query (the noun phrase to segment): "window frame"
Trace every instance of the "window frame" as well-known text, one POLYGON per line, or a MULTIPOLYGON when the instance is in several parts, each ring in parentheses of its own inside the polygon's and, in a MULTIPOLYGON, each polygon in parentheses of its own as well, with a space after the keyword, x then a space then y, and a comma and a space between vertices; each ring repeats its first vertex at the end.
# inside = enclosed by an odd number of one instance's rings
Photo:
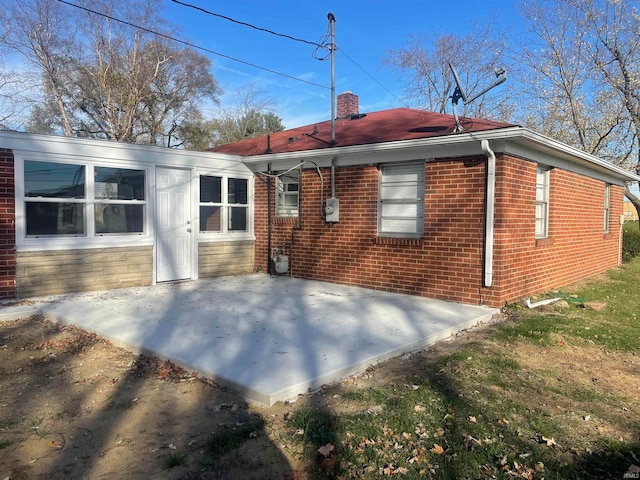
POLYGON ((108 166, 101 164, 92 165, 92 177, 91 188, 93 195, 93 212, 94 210, 93 222, 94 236, 98 237, 107 236, 119 236, 144 235, 147 229, 148 205, 148 190, 149 176, 147 171, 142 168, 136 168, 117 166, 119 167, 108 166), (119 170, 138 171, 143 173, 143 199, 109 198, 98 198, 96 195, 96 184, 101 182, 96 182, 95 180, 98 174, 96 170, 102 168, 107 168, 119 170), (142 231, 138 232, 134 231, 130 232, 97 232, 96 213, 96 207, 100 205, 128 206, 142 206, 142 231))
POLYGON ((536 173, 536 184, 535 223, 535 239, 544 239, 549 237, 549 203, 550 169, 540 165, 538 165, 536 173), (543 207, 543 213, 539 216, 538 212, 540 207, 543 207), (539 220, 541 220, 542 231, 540 231, 538 227, 540 223, 539 220), (542 192, 542 198, 539 197, 539 192, 542 192), (543 182, 539 182, 542 178, 543 182))
MULTIPOLYGON (((56 153, 45 154, 14 150, 15 207, 16 229, 16 249, 23 251, 35 251, 55 249, 75 249, 146 245, 153 245, 153 229, 149 224, 150 207, 148 199, 151 191, 151 177, 152 167, 137 161, 117 162, 112 160, 87 156, 68 155, 56 153), (95 199, 95 167, 116 168, 130 170, 140 170, 144 172, 144 200, 131 201, 143 205, 143 232, 107 233, 96 233, 96 215, 95 206, 104 199, 95 199), (28 162, 41 162, 59 164, 75 165, 84 167, 85 181, 84 198, 49 198, 26 196, 25 166, 28 162), (83 218, 84 234, 57 234, 27 235, 27 202, 37 202, 48 199, 50 203, 78 203, 83 205, 83 218)), ((116 200, 116 203, 126 203, 130 201, 116 200)))
POLYGON ((604 224, 603 229, 605 234, 610 232, 610 198, 611 184, 605 184, 604 197, 604 224))
POLYGON ((276 216, 284 218, 295 218, 299 216, 300 202, 300 189, 301 169, 295 169, 277 176, 276 181, 276 216), (295 207, 290 206, 285 200, 287 198, 295 198, 295 207), (293 180, 293 175, 294 171, 296 176, 295 181, 283 181, 283 177, 291 178, 293 180), (291 185, 296 185, 296 191, 291 191, 285 187, 291 185))
POLYGON ((234 238, 253 235, 253 184, 251 177, 240 174, 222 174, 212 171, 197 170, 197 179, 196 183, 197 187, 196 198, 197 211, 198 239, 201 241, 209 241, 218 238, 231 236, 234 238), (219 178, 221 186, 220 193, 220 202, 202 202, 201 177, 212 177, 219 178), (220 230, 201 230, 202 207, 218 207, 220 212, 220 230), (230 191, 230 180, 240 180, 246 182, 246 198, 241 198, 245 203, 235 201, 235 198, 230 198, 235 194, 230 191), (232 229, 233 211, 239 208, 245 209, 245 229, 232 229))
POLYGON ((425 191, 425 160, 420 161, 397 163, 389 163, 380 165, 379 170, 378 201, 378 212, 377 233, 378 237, 391 238, 423 238, 424 234, 424 213, 425 191), (385 187, 391 187, 395 183, 397 186, 402 183, 407 184, 414 184, 416 187, 416 197, 395 198, 389 197, 383 198, 385 187), (415 221, 415 231, 402 231, 384 228, 385 219, 390 220, 398 220, 402 221, 411 219, 415 221), (415 206, 415 215, 411 216, 387 215, 384 211, 386 206, 400 206, 402 205, 415 206), (409 180, 397 181, 385 180, 385 174, 389 176, 398 175, 402 175, 403 171, 410 175, 417 175, 415 182, 409 180))

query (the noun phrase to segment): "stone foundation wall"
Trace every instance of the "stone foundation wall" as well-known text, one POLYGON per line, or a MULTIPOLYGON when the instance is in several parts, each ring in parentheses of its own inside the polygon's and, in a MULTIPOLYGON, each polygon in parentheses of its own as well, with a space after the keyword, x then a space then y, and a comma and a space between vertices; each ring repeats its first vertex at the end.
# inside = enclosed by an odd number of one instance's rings
POLYGON ((18 298, 83 291, 94 291, 130 287, 152 285, 153 263, 152 245, 141 247, 129 247, 94 249, 62 250, 35 252, 18 252, 17 257, 16 281, 18 298))

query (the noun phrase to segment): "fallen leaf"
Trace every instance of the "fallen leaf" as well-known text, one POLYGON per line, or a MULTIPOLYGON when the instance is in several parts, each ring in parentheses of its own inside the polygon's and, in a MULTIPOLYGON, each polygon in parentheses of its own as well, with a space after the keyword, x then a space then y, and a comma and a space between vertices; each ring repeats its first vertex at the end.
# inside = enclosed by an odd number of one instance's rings
POLYGON ((335 447, 332 443, 327 443, 327 444, 319 448, 318 447, 317 453, 321 455, 326 458, 328 458, 331 454, 335 447))
POLYGON ((438 444, 434 444, 434 446, 430 451, 438 455, 442 455, 444 452, 444 451, 443 447, 438 444))
POLYGON ((476 417, 474 416, 469 416, 468 419, 471 423, 476 423, 477 421, 476 417))
POLYGON ((424 411, 425 409, 425 407, 421 405, 415 405, 414 407, 414 411, 419 412, 424 411))
POLYGON ((555 438, 548 438, 543 436, 542 439, 546 444, 548 446, 553 446, 557 445, 554 439, 555 438))

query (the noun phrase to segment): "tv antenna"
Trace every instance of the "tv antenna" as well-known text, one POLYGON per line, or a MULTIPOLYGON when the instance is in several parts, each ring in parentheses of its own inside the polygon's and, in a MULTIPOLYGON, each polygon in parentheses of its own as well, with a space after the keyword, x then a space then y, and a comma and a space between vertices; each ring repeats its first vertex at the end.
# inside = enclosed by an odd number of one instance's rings
POLYGON ((468 104, 485 94, 489 91, 507 80, 506 71, 504 68, 499 68, 494 70, 497 79, 490 85, 477 94, 469 98, 464 91, 462 84, 454 67, 451 63, 448 63, 455 80, 456 86, 450 98, 452 99, 452 109, 456 125, 454 129, 454 133, 460 133, 464 131, 464 129, 460 123, 457 113, 457 105, 459 100, 462 99, 464 105, 468 104))

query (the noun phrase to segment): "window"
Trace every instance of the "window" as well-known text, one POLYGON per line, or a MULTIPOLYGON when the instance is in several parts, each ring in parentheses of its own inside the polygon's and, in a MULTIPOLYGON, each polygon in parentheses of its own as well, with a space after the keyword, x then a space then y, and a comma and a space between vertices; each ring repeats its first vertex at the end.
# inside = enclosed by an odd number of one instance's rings
POLYGON ((248 179, 228 178, 228 193, 227 197, 228 203, 228 231, 247 231, 248 193, 248 179))
POLYGON ((548 223, 549 215, 548 211, 549 205, 549 171, 539 166, 537 169, 536 194, 536 210, 535 233, 535 238, 546 238, 548 235, 548 223))
POLYGON ((95 234, 109 234, 140 233, 144 232, 145 206, 145 171, 139 170, 105 167, 95 167, 94 171, 95 223, 95 234))
POLYGON ((378 217, 378 231, 381 236, 402 237, 411 237, 422 236, 424 229, 424 163, 414 163, 412 164, 382 166, 380 170, 378 217))
POLYGON ((604 194, 604 233, 608 233, 610 225, 610 185, 606 184, 604 194))
POLYGON ((85 169, 83 165, 56 163, 36 161, 25 161, 24 168, 24 192, 26 224, 26 236, 55 235, 86 235, 85 223, 86 203, 85 169))
POLYGON ((298 216, 299 200, 299 170, 294 170, 278 177, 276 183, 277 194, 276 195, 276 215, 282 217, 293 217, 298 216))
POLYGON ((54 236, 89 236, 109 234, 144 233, 146 203, 145 196, 145 170, 138 170, 66 163, 60 163, 37 161, 24 161, 24 197, 25 233, 27 237, 54 236))
POLYGON ((222 178, 214 176, 200 176, 200 232, 220 232, 222 224, 221 218, 222 200, 222 178))
POLYGON ((225 223, 227 232, 248 232, 248 179, 228 178, 225 184, 223 177, 200 175, 200 232, 223 232, 225 223))

